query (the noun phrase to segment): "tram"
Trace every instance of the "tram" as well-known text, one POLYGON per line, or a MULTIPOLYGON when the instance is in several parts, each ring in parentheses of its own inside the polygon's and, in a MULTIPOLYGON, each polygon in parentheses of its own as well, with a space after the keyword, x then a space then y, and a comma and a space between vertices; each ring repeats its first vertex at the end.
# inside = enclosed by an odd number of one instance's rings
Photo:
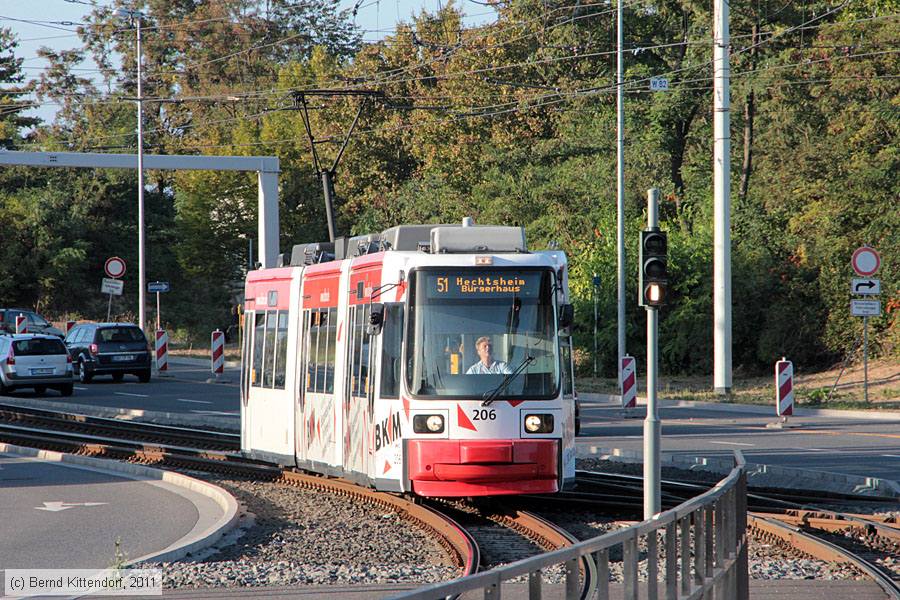
POLYGON ((575 482, 575 409, 568 328, 571 323, 566 255, 560 250, 528 251, 522 227, 474 226, 468 218, 458 225, 401 225, 376 234, 294 246, 291 254, 279 256, 278 267, 251 271, 246 278, 241 379, 242 450, 247 456, 350 480, 382 490, 432 497, 462 497, 557 492, 575 482))

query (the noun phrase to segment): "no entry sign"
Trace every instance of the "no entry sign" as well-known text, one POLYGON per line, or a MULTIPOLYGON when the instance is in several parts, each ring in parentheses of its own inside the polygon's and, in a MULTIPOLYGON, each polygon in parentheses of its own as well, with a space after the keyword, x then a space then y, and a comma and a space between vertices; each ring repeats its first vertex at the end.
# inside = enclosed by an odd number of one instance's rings
POLYGON ((863 246, 856 249, 852 256, 851 263, 854 270, 857 274, 867 277, 872 275, 878 271, 881 261, 880 254, 873 248, 867 246, 863 246))

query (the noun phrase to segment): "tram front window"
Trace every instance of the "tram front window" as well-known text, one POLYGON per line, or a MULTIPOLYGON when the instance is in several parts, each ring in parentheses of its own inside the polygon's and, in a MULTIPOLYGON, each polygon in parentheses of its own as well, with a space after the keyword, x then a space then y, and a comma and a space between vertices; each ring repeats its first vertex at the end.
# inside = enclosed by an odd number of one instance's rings
POLYGON ((557 332, 553 301, 554 272, 547 269, 460 269, 423 269, 412 273, 410 285, 410 316, 407 345, 407 386, 414 395, 428 397, 482 398, 484 394, 494 392, 506 378, 515 373, 497 399, 547 399, 557 396, 559 381, 559 364, 557 332))

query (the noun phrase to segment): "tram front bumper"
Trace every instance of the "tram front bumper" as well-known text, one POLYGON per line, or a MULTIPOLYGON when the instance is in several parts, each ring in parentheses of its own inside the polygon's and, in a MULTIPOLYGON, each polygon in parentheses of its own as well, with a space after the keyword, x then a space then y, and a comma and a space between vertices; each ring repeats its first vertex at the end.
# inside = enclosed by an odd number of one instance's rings
POLYGON ((516 494, 550 493, 558 491, 558 439, 533 440, 410 440, 408 447, 409 455, 409 476, 415 493, 425 496, 452 497, 516 494))

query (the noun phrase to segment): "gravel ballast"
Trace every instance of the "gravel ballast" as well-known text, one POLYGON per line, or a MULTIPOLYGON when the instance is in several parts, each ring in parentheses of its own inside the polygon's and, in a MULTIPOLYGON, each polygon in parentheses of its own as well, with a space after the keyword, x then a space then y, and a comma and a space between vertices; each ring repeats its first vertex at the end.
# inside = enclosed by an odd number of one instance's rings
MULTIPOLYGON (((141 565, 163 569, 165 588, 272 586, 301 585, 305 586, 409 583, 424 584, 453 579, 460 571, 449 564, 446 553, 433 537, 391 511, 362 504, 356 500, 279 484, 192 473, 226 489, 242 503, 250 515, 246 524, 211 551, 173 563, 141 565)), ((854 569, 808 558, 780 544, 775 545, 750 535, 750 576, 755 579, 858 579, 862 576, 854 569)), ((551 517, 582 540, 626 525, 603 515, 567 510, 567 516, 551 517)), ((578 469, 613 472, 640 473, 642 466, 590 459, 578 460, 578 469)), ((717 481, 711 474, 686 471, 667 472, 663 476, 674 477, 692 473, 696 480, 717 481)), ((610 573, 613 580, 621 581, 621 564, 613 552, 610 573)), ((642 579, 647 565, 644 560, 640 567, 642 579)), ((548 578, 559 579, 555 574, 547 573, 548 578)))

